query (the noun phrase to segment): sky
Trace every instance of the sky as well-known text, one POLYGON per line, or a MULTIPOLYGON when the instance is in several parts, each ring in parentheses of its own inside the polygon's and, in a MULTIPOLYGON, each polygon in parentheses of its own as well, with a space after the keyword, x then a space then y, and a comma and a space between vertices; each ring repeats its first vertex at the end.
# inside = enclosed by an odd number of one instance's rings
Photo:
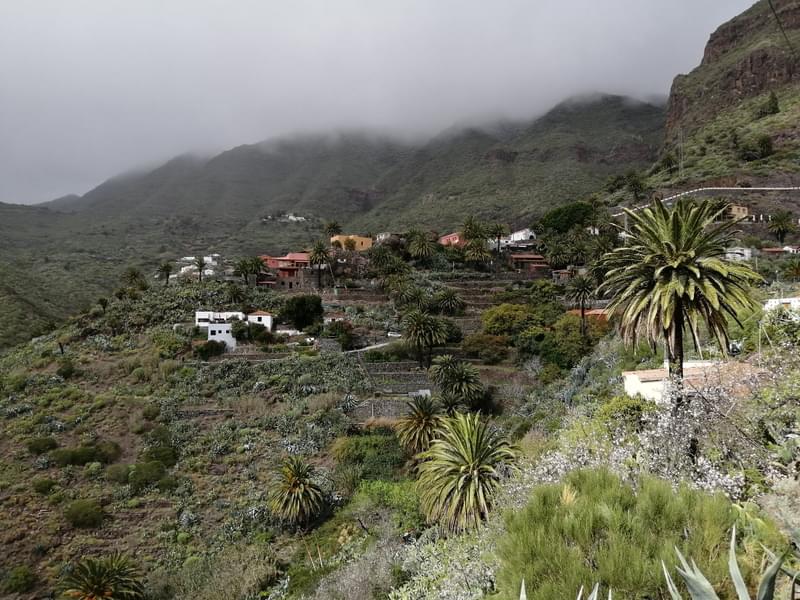
POLYGON ((698 65, 708 36, 717 26, 753 4, 750 0, 266 0, 0 0, 0 202, 37 203, 70 193, 82 194, 114 174, 157 163, 186 152, 211 154, 233 146, 301 132, 320 132, 365 128, 416 140, 456 124, 536 117, 567 96, 594 92, 617 93, 643 98, 667 95, 673 77, 698 65))

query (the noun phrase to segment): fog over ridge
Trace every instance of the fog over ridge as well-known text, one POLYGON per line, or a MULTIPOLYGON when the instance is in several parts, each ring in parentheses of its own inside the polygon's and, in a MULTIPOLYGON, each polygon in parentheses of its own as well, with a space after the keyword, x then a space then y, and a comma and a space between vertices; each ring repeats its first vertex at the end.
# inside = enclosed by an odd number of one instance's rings
POLYGON ((141 0, 134 3, 120 0, 5 0, 0 7, 0 202, 34 203, 71 193, 83 193, 110 176, 159 163, 186 152, 205 157, 235 146, 298 134, 354 130, 416 142, 454 126, 534 118, 568 97, 597 91, 649 100, 666 95, 673 77, 698 65, 707 38, 714 29, 752 4, 751 0, 676 0, 670 3, 635 0, 576 0, 568 4, 526 0, 466 1, 301 0, 290 2, 243 0, 141 0))

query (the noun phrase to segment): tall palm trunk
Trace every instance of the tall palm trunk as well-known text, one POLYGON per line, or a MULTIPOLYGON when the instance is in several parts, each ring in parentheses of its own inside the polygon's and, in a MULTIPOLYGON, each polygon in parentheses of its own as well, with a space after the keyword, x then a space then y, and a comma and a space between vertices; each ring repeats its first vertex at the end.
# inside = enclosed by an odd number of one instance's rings
POLYGON ((673 406, 673 410, 676 411, 683 405, 685 399, 683 382, 684 378, 684 354, 683 339, 684 317, 682 308, 682 304, 679 300, 676 305, 673 319, 672 330, 667 334, 668 370, 668 375, 670 379, 670 384, 674 387, 673 406))
POLYGON ((318 289, 322 289, 322 281, 321 283, 322 275, 322 265, 321 263, 317 265, 318 283, 318 289))
POLYGON ((585 300, 582 298, 580 302, 580 316, 581 320, 580 329, 580 334, 582 339, 586 340, 586 325, 585 304, 585 300))

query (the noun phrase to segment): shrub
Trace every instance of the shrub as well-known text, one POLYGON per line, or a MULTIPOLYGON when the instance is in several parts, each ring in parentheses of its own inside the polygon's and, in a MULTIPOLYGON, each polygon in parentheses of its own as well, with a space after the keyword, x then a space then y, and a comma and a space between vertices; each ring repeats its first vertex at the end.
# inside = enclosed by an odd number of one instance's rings
POLYGON ((132 493, 139 493, 148 487, 157 483, 165 476, 166 469, 163 463, 158 460, 133 464, 128 477, 132 493))
POLYGON ((67 520, 73 527, 82 528, 95 528, 101 526, 105 515, 103 508, 97 501, 93 500, 84 499, 74 501, 68 505, 64 513, 67 520))
POLYGON ((29 452, 35 455, 39 455, 52 450, 58 447, 57 441, 52 437, 36 437, 38 438, 33 438, 27 441, 26 446, 29 452))
POLYGON ((462 349, 468 357, 479 358, 487 364, 496 364, 507 358, 510 344, 510 339, 506 336, 502 336, 480 333, 476 333, 465 338, 462 344, 462 349))
POLYGON ((38 478, 33 480, 32 485, 33 490, 37 493, 41 495, 48 495, 57 484, 55 480, 47 478, 38 478))
POLYGON ((116 442, 106 441, 99 441, 92 445, 82 446, 74 448, 65 448, 53 450, 50 454, 51 459, 59 466, 65 466, 69 465, 82 466, 92 462, 98 462, 106 464, 113 462, 118 459, 121 454, 121 448, 116 442))
POLYGON ((343 437, 336 440, 332 450, 334 456, 340 463, 361 465, 363 479, 393 479, 397 470, 405 463, 405 454, 395 435, 372 434, 352 437, 343 437))
MULTIPOLYGON (((735 520, 736 513, 729 501, 721 494, 711 495, 682 486, 675 492, 667 482, 651 478, 643 478, 638 492, 606 470, 589 470, 570 473, 563 484, 543 485, 535 488, 525 509, 506 516, 507 530, 499 545, 500 568, 497 576, 502 598, 516 598, 522 578, 529 583, 528 596, 531 600, 574 597, 580 587, 599 581, 612 589, 616 598, 667 598, 660 561, 674 566, 674 547, 696 559, 717 590, 727 592, 723 597, 736 597, 726 580, 726 545, 729 531, 735 520)), ((746 579, 753 583, 761 557, 751 556, 743 571, 746 579)))
POLYGON ((115 464, 117 465, 112 465, 106 468, 105 476, 108 481, 121 484, 127 484, 129 479, 130 466, 126 464, 115 464))
POLYGON ((149 421, 153 421, 157 419, 160 415, 160 406, 155 403, 151 403, 144 407, 142 414, 144 418, 149 421))
POLYGON ((76 370, 74 365, 71 359, 67 358, 61 360, 59 366, 56 371, 56 374, 65 379, 68 379, 75 374, 76 370))
POLYGON ((4 591, 12 594, 29 592, 36 584, 37 578, 31 568, 25 565, 21 565, 13 568, 6 573, 2 581, 2 587, 4 591))
POLYGON ((194 351, 197 356, 202 360, 207 361, 212 357, 221 355, 225 352, 227 347, 225 343, 220 341, 210 340, 202 344, 195 346, 194 351))
POLYGON ((534 325, 541 324, 538 319, 534 309, 530 305, 510 304, 502 304, 484 311, 481 317, 484 332, 488 334, 499 336, 504 335, 513 336, 525 330, 534 325))
POLYGON ((601 406, 595 414, 595 419, 612 431, 620 427, 638 431, 642 428, 644 417, 657 409, 655 404, 640 397, 632 398, 628 396, 617 396, 601 406))
POLYGON ((149 448, 148 448, 142 453, 142 457, 145 461, 152 462, 159 462, 168 467, 174 466, 177 462, 177 453, 174 447, 170 446, 154 446, 149 448))
POLYGON ((321 321, 324 313, 320 296, 315 295, 297 295, 286 300, 281 311, 281 318, 287 322, 293 325, 296 329, 301 330, 313 324, 321 321))
POLYGON ((419 499, 414 482, 409 480, 397 482, 378 481, 363 481, 352 502, 356 505, 361 501, 366 500, 377 506, 393 509, 397 527, 404 531, 419 529, 424 525, 424 518, 419 509, 419 499))
POLYGON ((588 202, 574 202, 569 204, 553 209, 544 214, 536 225, 537 231, 542 232, 547 230, 551 230, 557 233, 565 233, 576 226, 583 226, 587 224, 593 213, 593 208, 588 202))

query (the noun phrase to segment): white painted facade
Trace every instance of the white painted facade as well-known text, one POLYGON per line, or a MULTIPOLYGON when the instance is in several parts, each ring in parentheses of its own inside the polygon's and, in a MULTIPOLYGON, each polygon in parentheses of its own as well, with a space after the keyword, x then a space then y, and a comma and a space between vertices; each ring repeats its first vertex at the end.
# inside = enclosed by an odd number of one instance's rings
POLYGON ((800 310, 800 297, 791 297, 789 298, 782 298, 770 299, 766 301, 763 307, 765 311, 770 311, 782 307, 792 310, 800 310))
POLYGON ((272 331, 273 321, 273 315, 270 314, 263 311, 256 311, 256 312, 248 314, 246 318, 249 323, 258 324, 264 326, 268 330, 272 331))
MULTIPOLYGON (((631 397, 640 396, 650 402, 661 403, 664 397, 669 379, 667 366, 660 369, 650 369, 635 371, 627 371, 622 373, 625 393, 631 397)), ((718 368, 720 363, 712 361, 684 361, 684 378, 707 369, 718 368)))
POLYGON ((229 323, 212 323, 208 325, 207 341, 225 342, 228 350, 234 350, 237 343, 231 332, 232 325, 229 323))
MULTIPOLYGON (((511 233, 507 236, 501 238, 500 241, 501 249, 511 245, 532 241, 536 239, 536 234, 531 228, 525 228, 511 233)), ((496 246, 496 243, 489 243, 492 247, 496 246)))
POLYGON ((238 311, 221 312, 209 311, 195 311, 195 325, 203 327, 208 326, 213 323, 223 323, 231 319, 245 320, 245 313, 238 311))
POLYGON ((731 247, 725 249, 725 259, 732 262, 741 261, 747 261, 752 259, 753 255, 753 249, 745 247, 731 247))

